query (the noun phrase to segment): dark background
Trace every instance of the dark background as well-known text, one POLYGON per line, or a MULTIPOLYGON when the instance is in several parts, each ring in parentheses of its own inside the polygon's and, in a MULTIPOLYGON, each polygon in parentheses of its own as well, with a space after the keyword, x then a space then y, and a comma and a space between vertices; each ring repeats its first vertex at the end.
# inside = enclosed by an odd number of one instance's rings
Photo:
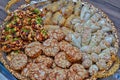
MULTIPOLYGON (((120 0, 85 0, 83 1, 87 1, 91 3, 95 6, 99 8, 104 11, 113 22, 115 25, 117 29, 118 33, 118 37, 120 38, 120 0)), ((0 0, 0 23, 1 25, 4 19, 7 15, 7 14, 4 10, 5 5, 6 5, 9 0, 0 0)), ((12 6, 11 10, 14 10, 16 8, 18 8, 16 7, 24 3, 24 0, 19 0, 21 1, 16 4, 12 6)), ((116 76, 112 76, 103 80, 120 80, 120 78, 118 79, 113 78, 115 79, 112 78, 115 77, 116 76)), ((120 74, 120 69, 119 71, 115 74, 120 74)), ((120 55, 120 48, 118 54, 120 55)), ((120 75, 118 76, 119 78, 120 76, 120 75)), ((120 47, 120 42, 119 44, 120 47)), ((120 41, 120 39, 118 40, 120 41)))

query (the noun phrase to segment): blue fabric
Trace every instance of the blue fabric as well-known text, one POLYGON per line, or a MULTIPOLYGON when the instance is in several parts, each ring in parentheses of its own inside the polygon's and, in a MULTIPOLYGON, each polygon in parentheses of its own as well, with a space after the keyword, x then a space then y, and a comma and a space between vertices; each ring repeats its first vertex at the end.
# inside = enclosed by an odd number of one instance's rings
POLYGON ((18 80, 5 68, 1 62, 0 63, 0 73, 1 73, 9 80, 18 80))

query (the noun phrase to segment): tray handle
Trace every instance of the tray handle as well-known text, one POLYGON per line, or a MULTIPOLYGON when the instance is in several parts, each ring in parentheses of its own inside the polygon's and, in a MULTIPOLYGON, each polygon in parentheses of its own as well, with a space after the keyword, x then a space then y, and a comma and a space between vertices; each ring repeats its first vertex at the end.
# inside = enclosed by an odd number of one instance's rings
MULTIPOLYGON (((5 10, 9 15, 10 11, 9 9, 12 8, 10 7, 21 0, 10 0, 5 7, 5 10)), ((31 1, 29 0, 23 0, 27 3, 29 3, 31 1)))

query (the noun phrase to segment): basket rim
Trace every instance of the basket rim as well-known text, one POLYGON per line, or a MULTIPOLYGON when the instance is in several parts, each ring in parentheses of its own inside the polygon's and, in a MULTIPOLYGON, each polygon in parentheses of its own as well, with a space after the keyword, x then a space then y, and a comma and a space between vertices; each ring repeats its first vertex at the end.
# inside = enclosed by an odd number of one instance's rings
MULTIPOLYGON (((112 30, 114 33, 112 34, 114 34, 116 39, 115 44, 115 46, 117 50, 116 54, 117 53, 118 55, 119 45, 119 41, 118 32, 116 28, 114 23, 113 22, 105 12, 101 9, 96 6, 92 3, 90 3, 86 1, 84 1, 82 0, 83 5, 84 3, 89 4, 94 7, 98 9, 98 10, 102 15, 103 16, 105 17, 108 22, 112 25, 112 30)), ((17 72, 11 69, 9 65, 8 65, 6 61, 3 57, 4 56, 0 56, 0 60, 3 64, 15 77, 19 79, 30 80, 28 78, 21 75, 17 72)), ((8 20, 10 19, 8 18, 9 19, 5 19, 5 22, 4 20, 3 24, 8 20)), ((24 4, 23 3, 23 5, 24 5, 24 4)), ((8 14, 8 16, 9 16, 9 15, 8 14)), ((96 80, 96 79, 95 78, 95 80, 96 80)))

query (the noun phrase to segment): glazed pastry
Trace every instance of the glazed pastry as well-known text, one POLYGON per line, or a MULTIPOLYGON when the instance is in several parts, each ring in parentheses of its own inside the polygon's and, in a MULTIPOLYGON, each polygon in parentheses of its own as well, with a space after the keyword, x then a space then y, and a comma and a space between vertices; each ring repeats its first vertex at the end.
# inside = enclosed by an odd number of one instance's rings
POLYGON ((25 50, 25 54, 32 58, 35 58, 41 54, 42 54, 42 44, 38 42, 34 42, 30 43, 30 44, 26 46, 25 50))
POLYGON ((79 49, 83 52, 88 53, 92 53, 92 47, 90 46, 83 46, 79 49))
POLYGON ((92 64, 92 60, 88 59, 85 59, 82 63, 82 64, 85 68, 89 68, 92 64))
POLYGON ((64 34, 67 35, 70 33, 72 33, 74 32, 70 29, 66 27, 63 27, 61 28, 64 34))
POLYGON ((107 77, 115 73, 119 67, 120 61, 117 55, 118 49, 119 48, 118 43, 118 39, 117 32, 114 25, 104 13, 96 8, 91 4, 87 2, 80 0, 58 0, 60 1, 55 0, 45 1, 39 3, 35 3, 35 7, 40 7, 40 9, 30 7, 20 6, 24 9, 19 8, 13 12, 7 17, 8 21, 4 23, 0 29, 0 50, 6 52, 6 54, 0 52, 0 60, 4 65, 17 79, 22 80, 97 80, 98 78, 102 78, 107 77))
POLYGON ((62 1, 55 2, 52 4, 50 4, 43 8, 43 10, 47 11, 46 10, 48 11, 55 12, 59 10, 64 6, 62 5, 66 3, 66 1, 60 0, 62 1))
POLYGON ((72 26, 71 22, 75 17, 75 15, 72 15, 70 16, 66 19, 65 26, 71 29, 73 28, 73 24, 72 26))
POLYGON ((115 39, 113 35, 108 35, 105 37, 105 41, 109 43, 110 45, 115 42, 115 39))
POLYGON ((60 41, 59 44, 60 50, 65 51, 66 51, 70 50, 73 46, 69 43, 66 41, 60 41))
POLYGON ((57 25, 44 25, 44 29, 47 31, 56 30, 54 29, 59 29, 61 27, 57 25))
POLYGON ((103 53, 103 52, 99 54, 99 59, 104 59, 107 63, 111 58, 111 57, 110 53, 103 53))
POLYGON ((80 60, 81 60, 82 56, 82 54, 79 49, 75 47, 73 47, 69 48, 66 52, 66 58, 71 62, 76 62, 80 60))
POLYGON ((99 46, 96 46, 92 47, 92 52, 95 53, 100 54, 101 50, 101 47, 99 46))
POLYGON ((79 16, 81 12, 82 5, 81 1, 78 1, 75 6, 74 9, 74 14, 77 16, 79 16))
POLYGON ((80 32, 78 33, 82 34, 84 27, 80 24, 82 23, 77 23, 73 26, 73 30, 74 28, 75 32, 80 32))
POLYGON ((83 61, 87 59, 92 60, 91 58, 92 58, 90 54, 84 53, 82 53, 82 59, 83 61))
POLYGON ((107 48, 107 45, 106 45, 104 40, 102 40, 99 45, 100 45, 100 46, 102 50, 107 48))
POLYGON ((27 62, 27 56, 24 54, 19 54, 15 56, 10 62, 10 67, 15 70, 21 70, 22 69, 26 66, 27 62))
POLYGON ((71 44, 79 48, 81 47, 81 34, 76 32, 72 33, 68 33, 70 34, 66 35, 65 40, 71 42, 71 44))
POLYGON ((106 70, 107 69, 107 65, 105 60, 103 59, 99 59, 98 63, 97 61, 96 63, 100 71, 101 70, 106 70))
POLYGON ((51 37, 51 39, 47 39, 43 44, 44 47, 42 48, 44 48, 43 51, 44 52, 46 56, 54 56, 58 53, 60 49, 58 45, 58 41, 56 39, 52 39, 51 37))
POLYGON ((45 55, 41 55, 37 57, 37 58, 33 61, 37 63, 42 63, 40 64, 44 65, 49 68, 51 67, 53 63, 53 59, 49 57, 43 56, 45 55))
POLYGON ((93 75, 97 73, 99 69, 98 68, 96 65, 91 65, 89 69, 90 76, 91 75, 93 75))
POLYGON ((84 27, 84 30, 82 36, 82 46, 88 45, 91 39, 91 29, 88 27, 84 27))
POLYGON ((74 5, 72 1, 69 1, 69 3, 63 7, 62 7, 60 11, 64 16, 66 18, 67 18, 73 13, 74 9, 74 5))
POLYGON ((98 11, 97 8, 96 8, 92 6, 87 4, 83 4, 82 10, 81 11, 81 15, 80 16, 81 20, 85 21, 84 22, 90 19, 90 18, 94 13, 98 11))
POLYGON ((45 17, 44 18, 44 22, 42 22, 46 25, 47 25, 50 24, 48 25, 53 24, 51 20, 52 16, 52 12, 47 12, 45 17))
POLYGON ((94 33, 92 37, 89 45, 92 46, 97 46, 100 42, 103 37, 103 31, 99 30, 98 31, 94 33), (98 38, 98 36, 99 36, 99 37, 98 38))
POLYGON ((72 65, 71 64, 68 60, 67 61, 66 54, 65 52, 59 52, 55 57, 55 61, 56 65, 62 68, 68 68, 72 65))
POLYGON ((55 25, 59 24, 57 25, 63 25, 65 21, 65 19, 60 12, 57 12, 53 15, 52 20, 53 24, 55 25))
POLYGON ((61 29, 56 29, 54 30, 48 31, 49 37, 53 38, 59 41, 63 40, 65 37, 65 35, 61 29))
POLYGON ((91 55, 91 59, 93 62, 97 62, 99 59, 99 55, 95 53, 92 53, 91 55))
POLYGON ((60 80, 66 80, 67 78, 67 70, 57 67, 52 70, 50 72, 47 78, 45 79, 48 80, 57 80, 55 79, 60 80))
POLYGON ((88 73, 82 65, 78 64, 75 64, 71 66, 69 71, 68 72, 68 79, 71 80, 81 80, 86 78, 87 76, 88 78, 88 73))

